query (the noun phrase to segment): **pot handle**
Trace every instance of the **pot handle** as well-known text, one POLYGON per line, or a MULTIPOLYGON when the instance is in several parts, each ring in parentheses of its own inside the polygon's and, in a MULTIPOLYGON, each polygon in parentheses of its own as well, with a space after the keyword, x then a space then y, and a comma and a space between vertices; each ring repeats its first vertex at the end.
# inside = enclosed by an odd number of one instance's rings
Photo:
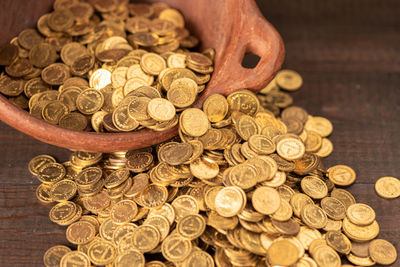
POLYGON ((225 51, 222 51, 223 58, 215 58, 222 62, 213 74, 219 79, 211 80, 207 89, 201 97, 203 99, 212 94, 217 93, 228 95, 233 92, 242 89, 246 89, 257 92, 270 82, 283 63, 285 51, 283 42, 281 37, 277 31, 263 16, 254 0, 248 0, 244 1, 237 1, 239 8, 236 9, 238 19, 232 29, 231 38, 225 51), (252 53, 260 57, 258 64, 253 68, 246 68, 242 66, 242 61, 246 53, 252 53))

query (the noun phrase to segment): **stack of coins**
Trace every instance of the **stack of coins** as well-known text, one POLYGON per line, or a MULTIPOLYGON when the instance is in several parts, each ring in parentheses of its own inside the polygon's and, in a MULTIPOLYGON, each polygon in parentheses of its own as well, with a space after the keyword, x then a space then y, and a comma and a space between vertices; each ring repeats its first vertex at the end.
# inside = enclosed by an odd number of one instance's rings
MULTIPOLYGON (((295 266, 300 267, 319 266, 330 267, 351 266, 341 264, 344 258, 358 266, 371 266, 375 264, 392 264, 397 257, 395 246, 382 239, 376 239, 380 229, 373 209, 368 205, 356 202, 352 194, 342 188, 355 182, 356 174, 350 166, 336 165, 326 169, 321 160, 332 152, 333 147, 327 136, 332 132, 332 125, 326 118, 309 116, 301 107, 283 105, 291 97, 280 89, 294 90, 302 86, 301 77, 295 72, 283 69, 259 96, 247 90, 237 91, 226 97, 216 94, 211 96, 205 101, 202 109, 188 108, 179 116, 179 136, 159 145, 138 150, 104 155, 96 153, 73 152, 70 161, 59 164, 50 156, 42 155, 35 157, 29 164, 30 171, 42 182, 37 191, 38 200, 47 203, 57 203, 50 211, 50 220, 61 225, 68 226, 65 237, 76 247, 56 246, 48 249, 44 256, 45 266, 87 266, 94 265, 117 266, 208 266, 295 266)), ((377 191, 384 193, 389 181, 382 179, 377 185, 377 191)), ((396 188, 391 191, 391 197, 400 192, 396 188)))
POLYGON ((184 18, 180 12, 163 3, 145 4, 131 4, 127 1, 95 0, 97 1, 57 0, 54 4, 54 11, 41 17, 37 23, 37 29, 25 29, 9 43, 0 47, 0 65, 5 66, 5 73, 0 74, 0 93, 8 97, 10 101, 23 109, 29 110, 30 114, 51 123, 71 130, 105 132, 126 132, 141 129, 145 127, 158 131, 169 129, 178 123, 178 113, 193 104, 210 79, 213 71, 214 49, 206 49, 201 53, 193 51, 199 42, 185 27, 184 18))

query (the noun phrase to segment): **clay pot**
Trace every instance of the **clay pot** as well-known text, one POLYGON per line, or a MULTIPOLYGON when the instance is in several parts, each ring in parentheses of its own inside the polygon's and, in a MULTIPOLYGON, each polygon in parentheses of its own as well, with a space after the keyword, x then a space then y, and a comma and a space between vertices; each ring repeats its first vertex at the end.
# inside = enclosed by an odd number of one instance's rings
MULTIPOLYGON (((246 89, 257 91, 267 84, 281 66, 284 56, 284 46, 280 35, 270 23, 266 21, 253 0, 199 0, 195 1, 181 0, 165 0, 165 2, 178 9, 184 14, 187 25, 191 32, 201 40, 202 48, 214 48, 216 52, 215 63, 215 70, 210 81, 203 93, 198 99, 194 106, 201 108, 202 104, 206 97, 214 93, 228 94, 239 89, 246 89), (252 69, 242 67, 241 63, 245 53, 253 53, 260 57, 259 63, 252 69)), ((158 132, 148 129, 127 133, 99 133, 74 131, 55 126, 32 116, 27 112, 9 103, 5 97, 0 94, 0 119, 7 124, 24 133, 44 142, 69 149, 97 152, 103 152, 124 151, 149 146, 169 139, 177 134, 177 127, 162 132, 158 132)), ((7 42, 22 30, 29 27, 35 27, 38 18, 43 14, 52 10, 52 0, 33 1, 29 0, 1 0, 0 5, 0 21, 2 26, 0 34, 1 43, 7 42)))

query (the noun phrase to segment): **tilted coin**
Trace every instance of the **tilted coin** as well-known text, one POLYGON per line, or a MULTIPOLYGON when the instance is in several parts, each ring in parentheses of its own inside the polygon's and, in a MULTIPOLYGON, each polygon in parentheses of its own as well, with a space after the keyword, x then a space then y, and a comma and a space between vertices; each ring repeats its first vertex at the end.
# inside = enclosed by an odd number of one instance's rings
POLYGON ((283 240, 276 241, 272 243, 268 250, 268 262, 273 265, 277 265, 288 266, 294 264, 298 259, 298 250, 297 248, 291 241, 283 239, 283 240))
POLYGON ((328 231, 325 236, 326 241, 328 245, 334 249, 339 253, 344 254, 349 254, 351 250, 351 243, 349 239, 343 234, 339 231, 328 231))
POLYGON ((30 160, 28 167, 30 172, 34 175, 38 175, 39 173, 39 169, 43 166, 48 163, 55 163, 56 161, 52 156, 46 155, 39 155, 30 160))
POLYGON ((347 186, 353 183, 355 183, 354 182, 356 178, 356 174, 353 169, 348 166, 344 165, 335 165, 337 166, 330 167, 328 170, 328 174, 327 174, 329 178, 334 184, 342 186, 347 186))
POLYGON ((280 88, 282 88, 289 91, 293 91, 299 89, 302 85, 303 81, 301 76, 296 72, 292 70, 280 70, 277 74, 275 78, 276 82, 280 88))
POLYGON ((83 244, 88 243, 95 237, 96 231, 95 227, 90 223, 86 221, 79 221, 74 223, 69 226, 68 227, 66 231, 66 236, 69 242, 70 242, 77 245, 79 244, 83 244))
POLYGON ((252 202, 254 209, 263 214, 267 215, 271 214, 275 212, 279 209, 280 205, 281 199, 278 192, 274 189, 266 186, 261 186, 263 187, 258 187, 254 192, 253 191, 252 202))
POLYGON ((375 211, 369 206, 365 204, 360 203, 356 203, 348 207, 346 211, 347 217, 352 223, 362 226, 366 225, 370 225, 375 219, 375 211))
POLYGON ((369 253, 372 260, 379 264, 388 265, 389 265, 395 262, 397 258, 397 254, 396 249, 391 243, 383 239, 376 239, 372 241, 371 241, 369 245, 369 253))
POLYGON ((172 103, 165 99, 161 98, 153 98, 148 104, 147 111, 150 116, 154 119, 158 121, 168 121, 173 119, 176 113, 175 108, 172 103))
POLYGON ((61 258, 60 265, 62 267, 67 267, 73 265, 79 267, 88 267, 91 265, 89 257, 84 253, 79 251, 71 251, 67 253, 61 258))
POLYGON ((222 216, 227 217, 231 217, 236 215, 241 212, 244 207, 246 203, 246 198, 243 197, 242 189, 235 187, 225 187, 218 192, 215 198, 215 203, 214 203, 216 211, 222 216))
POLYGON ((305 148, 303 143, 299 140, 298 139, 289 137, 290 138, 285 138, 280 140, 277 144, 277 145, 276 149, 278 154, 285 159, 289 160, 293 160, 301 158, 304 154, 305 152, 305 148))
POLYGON ((210 127, 210 123, 206 115, 202 110, 194 108, 188 108, 181 113, 180 120, 180 126, 183 131, 184 132, 191 136, 193 136, 197 137, 202 135, 206 133, 206 132, 210 127))
POLYGON ((382 198, 392 199, 396 198, 400 196, 400 180, 394 177, 381 177, 376 181, 375 186, 375 190, 379 196, 384 197, 382 198))

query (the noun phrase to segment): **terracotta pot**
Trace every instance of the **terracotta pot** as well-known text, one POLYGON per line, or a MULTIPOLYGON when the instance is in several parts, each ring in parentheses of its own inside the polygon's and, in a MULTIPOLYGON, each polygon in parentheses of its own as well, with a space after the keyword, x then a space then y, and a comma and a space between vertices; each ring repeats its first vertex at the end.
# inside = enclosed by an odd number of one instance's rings
MULTIPOLYGON (((202 48, 214 48, 216 52, 215 63, 215 70, 211 79, 203 93, 194 105, 201 108, 204 98, 214 93, 221 93, 225 95, 240 89, 259 90, 269 82, 282 64, 284 56, 284 47, 281 37, 272 25, 266 21, 253 0, 200 0, 196 1, 180 0, 165 0, 165 2, 178 9, 184 14, 188 28, 201 40, 202 48), (249 52, 259 56, 260 60, 257 66, 251 69, 245 68, 241 64, 244 55, 249 52)), ((7 124, 24 133, 44 142, 66 148, 77 150, 103 152, 122 151, 140 148, 162 142, 177 134, 177 126, 161 133, 149 129, 128 133, 99 133, 74 131, 55 126, 32 116, 27 112, 9 103, 5 97, 0 94, 0 119, 7 124)), ((2 27, 0 34, 0 42, 7 42, 22 30, 29 27, 35 27, 36 22, 41 15, 51 11, 53 1, 47 0, 33 1, 29 0, 0 0, 0 20, 2 27)))

